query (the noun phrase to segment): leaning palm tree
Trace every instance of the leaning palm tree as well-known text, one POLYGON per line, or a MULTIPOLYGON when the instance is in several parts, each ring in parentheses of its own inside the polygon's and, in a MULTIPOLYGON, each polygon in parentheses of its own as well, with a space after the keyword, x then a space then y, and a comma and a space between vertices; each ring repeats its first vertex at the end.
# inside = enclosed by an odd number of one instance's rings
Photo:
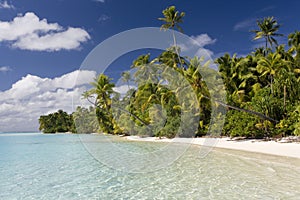
POLYGON ((96 78, 93 80, 95 81, 90 84, 95 87, 91 89, 90 93, 96 95, 97 102, 97 106, 99 106, 107 110, 107 112, 110 108, 110 96, 114 93, 113 89, 115 85, 112 83, 110 78, 103 74, 101 74, 96 78))
POLYGON ((92 89, 88 91, 83 94, 83 97, 86 98, 92 103, 96 106, 96 113, 98 120, 100 126, 103 132, 109 133, 113 133, 114 129, 114 123, 111 108, 111 96, 114 92, 113 90, 114 84, 112 83, 110 78, 103 74, 100 74, 99 76, 95 78, 93 83, 92 81, 91 85, 94 87, 92 89), (94 103, 89 99, 92 98, 95 97, 95 99, 94 103))
POLYGON ((177 44, 175 34, 175 27, 179 32, 183 32, 182 28, 178 25, 183 22, 183 18, 185 15, 185 13, 183 12, 176 11, 176 7, 175 6, 171 6, 167 8, 162 12, 164 16, 163 18, 157 18, 160 20, 165 22, 166 23, 161 26, 161 29, 166 30, 171 29, 172 31, 174 44, 176 52, 179 58, 179 51, 177 47, 177 44))
POLYGON ((266 18, 259 20, 257 20, 257 23, 259 30, 255 30, 251 31, 254 32, 256 34, 254 38, 254 40, 257 40, 263 38, 265 39, 265 49, 269 48, 268 47, 268 42, 272 48, 273 43, 277 45, 278 45, 277 40, 273 37, 282 36, 284 35, 282 34, 276 33, 280 27, 280 26, 274 18, 275 17, 266 17, 266 18))

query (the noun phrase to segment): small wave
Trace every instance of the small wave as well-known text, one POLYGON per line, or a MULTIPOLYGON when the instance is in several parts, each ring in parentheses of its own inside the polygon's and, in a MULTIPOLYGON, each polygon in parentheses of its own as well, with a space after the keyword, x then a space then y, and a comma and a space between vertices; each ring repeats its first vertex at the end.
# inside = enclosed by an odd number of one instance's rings
POLYGON ((29 136, 40 135, 43 133, 0 133, 0 137, 4 137, 19 136, 29 136))

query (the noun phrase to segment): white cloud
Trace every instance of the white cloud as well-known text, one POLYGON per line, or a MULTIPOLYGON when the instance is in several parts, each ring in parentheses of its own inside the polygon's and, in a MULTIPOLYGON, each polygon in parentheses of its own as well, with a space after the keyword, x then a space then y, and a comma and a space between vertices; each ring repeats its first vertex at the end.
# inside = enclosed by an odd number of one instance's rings
POLYGON ((233 28, 235 32, 236 31, 243 30, 249 31, 255 24, 256 19, 254 18, 250 19, 249 19, 242 21, 241 21, 235 24, 233 28))
POLYGON ((275 9, 276 7, 273 5, 265 7, 260 10, 259 10, 255 13, 262 13, 270 11, 275 9))
POLYGON ((207 60, 211 58, 214 54, 215 53, 205 47, 208 45, 210 45, 216 43, 217 39, 212 39, 209 35, 205 33, 206 34, 202 34, 195 36, 191 36, 191 40, 183 44, 184 43, 179 43, 178 45, 181 49, 182 52, 185 53, 190 56, 193 55, 200 57, 204 57, 207 60))
POLYGON ((195 36, 191 36, 192 40, 193 38, 192 43, 201 47, 203 47, 207 45, 213 44, 218 40, 214 39, 213 39, 209 36, 207 35, 209 34, 202 34, 195 36))
POLYGON ((195 36, 191 36, 189 41, 185 43, 180 43, 180 41, 178 45, 181 49, 182 52, 191 50, 189 49, 198 48, 203 48, 203 47, 208 45, 213 44, 217 41, 216 39, 212 39, 208 34, 202 34, 195 36))
POLYGON ((0 93, 0 131, 30 131, 38 129, 38 119, 40 115, 42 115, 62 109, 70 113, 79 105, 86 104, 86 101, 81 102, 81 94, 88 89, 88 85, 96 75, 96 72, 92 71, 75 71, 53 79, 40 77, 31 75, 27 75, 20 80, 13 84, 11 89, 1 92, 0 93))
POLYGON ((123 96, 127 93, 129 89, 136 89, 138 88, 134 85, 129 85, 129 87, 128 87, 127 83, 126 85, 122 85, 114 87, 113 89, 116 93, 117 92, 121 94, 121 96, 123 96))
POLYGON ((105 3, 105 0, 94 0, 94 1, 102 3, 105 3))
POLYGON ((4 66, 0 67, 0 72, 7 72, 13 70, 8 66, 4 66))
POLYGON ((202 48, 199 48, 197 52, 196 51, 196 56, 201 57, 203 56, 205 59, 210 59, 214 54, 211 50, 202 48))
POLYGON ((104 14, 103 14, 99 17, 98 21, 101 22, 103 22, 109 20, 110 18, 108 15, 104 14))
POLYGON ((11 4, 10 4, 6 1, 2 1, 4 2, 0 2, 0 8, 3 9, 14 9, 15 7, 11 4))
POLYGON ((12 43, 12 47, 29 50, 42 51, 57 51, 65 49, 66 50, 76 49, 80 47, 81 43, 85 42, 91 37, 84 29, 78 28, 69 27, 66 29, 62 27, 56 23, 50 23, 45 19, 41 19, 32 12, 29 12, 24 15, 20 15, 16 17, 11 21, 0 21, 0 42, 4 42, 4 41, 12 43))

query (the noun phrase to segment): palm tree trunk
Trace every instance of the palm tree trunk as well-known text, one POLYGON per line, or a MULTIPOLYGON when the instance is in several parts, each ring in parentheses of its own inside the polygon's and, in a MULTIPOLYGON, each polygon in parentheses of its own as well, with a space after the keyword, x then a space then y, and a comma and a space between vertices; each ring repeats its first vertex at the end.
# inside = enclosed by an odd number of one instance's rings
POLYGON ((110 111, 109 109, 111 107, 109 106, 106 98, 103 92, 102 94, 102 98, 103 98, 106 109, 106 110, 109 115, 110 111))
POLYGON ((117 106, 112 106, 115 108, 130 115, 131 116, 132 116, 143 124, 143 125, 148 126, 148 124, 143 120, 137 116, 130 112, 125 109, 122 108, 117 106))
POLYGON ((177 44, 176 39, 174 27, 172 29, 173 43, 174 41, 175 50, 176 54, 177 54, 180 65, 181 68, 182 66, 182 64, 180 56, 177 48, 177 44))
MULTIPOLYGON (((272 118, 262 114, 255 111, 251 111, 251 110, 244 109, 230 105, 227 104, 217 100, 213 100, 218 103, 222 106, 232 109, 244 112, 255 115, 265 120, 268 120, 273 122, 274 123, 278 123, 278 121, 272 118)), ((210 100, 212 99, 206 96, 202 95, 205 98, 210 100)))
POLYGON ((284 85, 284 113, 286 113, 286 85, 284 85))

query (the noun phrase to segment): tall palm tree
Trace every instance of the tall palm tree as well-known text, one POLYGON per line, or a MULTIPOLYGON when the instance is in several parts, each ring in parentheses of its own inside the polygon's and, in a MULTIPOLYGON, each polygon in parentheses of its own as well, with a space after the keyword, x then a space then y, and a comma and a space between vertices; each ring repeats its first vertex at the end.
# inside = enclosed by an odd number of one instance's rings
POLYGON ((175 28, 176 27, 180 32, 184 32, 183 31, 182 29, 178 24, 183 22, 183 18, 185 15, 185 13, 183 12, 176 11, 176 7, 175 6, 172 6, 168 7, 164 10, 162 12, 164 16, 164 18, 159 18, 159 20, 161 20, 165 22, 167 22, 160 27, 163 29, 170 29, 170 28, 174 30, 175 28))
POLYGON ((277 40, 273 37, 282 36, 284 35, 282 34, 276 33, 280 27, 280 26, 274 18, 275 17, 266 17, 266 18, 259 20, 257 20, 257 23, 259 30, 255 30, 251 31, 254 32, 256 34, 254 38, 254 40, 257 40, 263 38, 265 39, 265 49, 269 48, 268 47, 268 42, 272 48, 273 43, 277 45, 278 45, 277 40))
POLYGON ((267 81, 270 85, 271 89, 271 93, 273 94, 273 86, 274 78, 278 77, 279 73, 282 69, 286 69, 287 71, 291 70, 289 68, 289 62, 283 59, 282 60, 282 55, 277 52, 273 53, 271 53, 266 57, 262 57, 258 62, 257 68, 257 72, 260 73, 260 78, 267 80, 267 81))
POLYGON ((238 90, 239 83, 238 85, 237 80, 237 71, 236 66, 238 61, 238 57, 237 59, 235 54, 231 57, 227 52, 225 55, 220 57, 215 61, 218 65, 219 71, 222 78, 227 91, 227 101, 230 103, 234 103, 233 98, 233 96, 234 92, 238 90))
POLYGON ((97 106, 105 109, 108 111, 110 107, 110 96, 114 93, 113 88, 115 86, 114 83, 109 82, 111 81, 110 78, 103 74, 101 74, 96 78, 93 80, 95 81, 90 84, 95 87, 90 91, 92 95, 93 94, 97 95, 96 100, 97 98, 97 106))
MULTIPOLYGON (((277 121, 265 115, 255 111, 237 107, 241 105, 230 105, 232 104, 236 104, 236 99, 235 101, 234 95, 239 93, 239 89, 244 88, 249 86, 248 82, 252 79, 255 80, 254 70, 253 67, 257 61, 249 57, 244 58, 244 60, 238 59, 235 55, 231 58, 229 54, 225 54, 225 55, 217 59, 216 62, 219 66, 219 70, 224 82, 227 92, 227 96, 229 104, 216 100, 214 101, 227 108, 244 112, 260 117, 261 119, 268 120, 272 122, 277 123, 277 121), (249 68, 249 73, 244 72, 244 68, 249 68)), ((256 90, 259 85, 259 83, 252 85, 252 90, 256 90)), ((210 97, 203 95, 203 97, 209 100, 211 99, 210 97)))
POLYGON ((160 20, 166 23, 161 26, 161 29, 167 30, 170 29, 172 30, 173 38, 175 49, 180 61, 179 52, 177 45, 175 34, 175 27, 179 32, 183 32, 183 30, 179 24, 183 22, 183 18, 185 15, 185 13, 183 12, 176 11, 176 7, 175 6, 172 6, 168 7, 164 10, 162 12, 164 16, 163 18, 157 18, 160 20))
POLYGON ((178 65, 184 68, 188 66, 188 63, 186 59, 177 54, 176 49, 171 47, 172 48, 167 48, 166 51, 162 52, 158 57, 156 60, 157 61, 163 64, 176 70, 177 71, 182 71, 182 70, 178 68, 178 65))
POLYGON ((123 72, 121 76, 122 76, 122 80, 127 83, 128 89, 129 91, 130 89, 129 82, 131 79, 131 75, 129 71, 125 71, 127 72, 123 72))
POLYGON ((94 98, 94 96, 91 91, 85 91, 82 95, 82 99, 86 99, 88 102, 95 106, 97 106, 97 99, 94 98), (92 100, 93 99, 95 100, 92 100))
POLYGON ((288 45, 292 48, 290 49, 292 53, 296 52, 295 58, 296 64, 299 68, 300 62, 300 33, 299 31, 295 31, 295 32, 288 35, 288 45))
POLYGON ((115 86, 114 83, 111 83, 111 79, 105 75, 104 74, 100 74, 99 76, 95 78, 93 83, 92 81, 91 85, 94 87, 92 89, 88 91, 83 94, 83 97, 87 98, 92 104, 93 102, 88 98, 93 97, 95 97, 95 101, 94 104, 96 107, 96 113, 99 123, 100 126, 103 132, 109 133, 113 133, 114 129, 115 126, 111 108, 111 95, 114 93, 113 88, 115 86))
POLYGON ((293 46, 297 47, 300 43, 300 33, 299 31, 295 31, 295 32, 288 35, 288 44, 289 46, 293 46))

